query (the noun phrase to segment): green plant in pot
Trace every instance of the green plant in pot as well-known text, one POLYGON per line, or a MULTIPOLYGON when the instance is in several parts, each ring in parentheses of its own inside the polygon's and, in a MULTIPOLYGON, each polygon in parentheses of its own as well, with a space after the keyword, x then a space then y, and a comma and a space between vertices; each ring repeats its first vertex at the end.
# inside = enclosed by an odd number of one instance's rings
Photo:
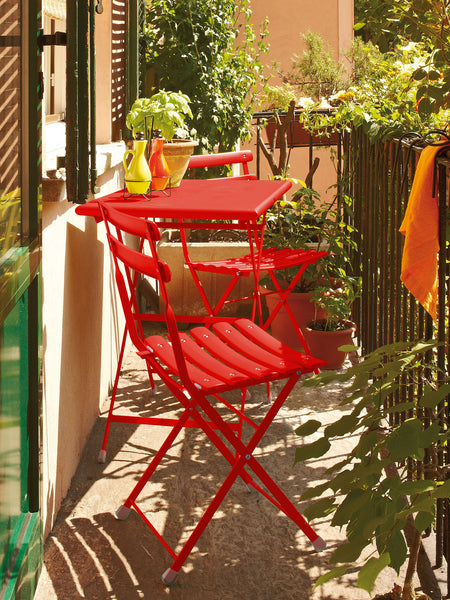
POLYGON ((323 273, 323 281, 315 287, 311 300, 317 308, 323 310, 323 315, 315 315, 314 319, 306 323, 303 333, 307 342, 312 355, 322 358, 328 362, 327 369, 340 369, 344 363, 352 343, 352 338, 356 330, 356 325, 351 319, 353 301, 360 296, 361 278, 348 275, 343 269, 337 268, 331 276, 323 273))
POLYGON ((198 142, 189 138, 190 133, 185 122, 187 117, 192 117, 192 112, 190 106, 190 100, 188 96, 179 92, 161 90, 148 98, 139 98, 133 104, 126 118, 126 124, 135 138, 139 132, 149 139, 151 133, 150 128, 159 129, 165 139, 164 148, 164 155, 168 164, 171 177, 171 187, 178 187, 188 166, 189 158, 198 142))
POLYGON ((296 462, 312 460, 331 452, 334 443, 344 440, 353 442, 347 452, 320 476, 324 483, 315 483, 302 495, 301 500, 312 502, 303 511, 308 519, 331 518, 331 525, 344 529, 346 540, 334 549, 328 559, 331 569, 317 580, 316 585, 323 584, 335 577, 343 578, 347 571, 357 572, 357 586, 371 594, 375 582, 381 572, 388 566, 403 577, 402 585, 394 585, 394 591, 376 598, 410 600, 416 597, 413 578, 418 575, 422 589, 433 598, 441 598, 439 587, 427 554, 421 547, 422 535, 436 523, 437 504, 450 497, 450 482, 445 464, 441 459, 449 442, 450 431, 446 424, 450 383, 437 365, 435 340, 428 341, 400 342, 381 347, 362 358, 359 363, 342 372, 323 372, 304 381, 306 387, 345 385, 348 392, 338 405, 343 414, 334 422, 321 422, 320 417, 305 421, 295 432, 303 440, 296 450, 296 462))
MULTIPOLYGON (((266 212, 266 227, 264 237, 264 247, 272 247, 324 251, 328 253, 316 263, 309 265, 287 300, 303 333, 307 322, 326 316, 325 309, 314 302, 316 297, 321 299, 323 293, 332 291, 347 283, 352 285, 352 291, 344 292, 349 298, 358 291, 359 279, 350 277, 352 266, 351 253, 356 251, 356 231, 350 224, 346 223, 336 208, 336 198, 332 203, 323 202, 317 191, 304 186, 294 193, 291 200, 281 200, 266 212)), ((272 333, 291 347, 299 347, 299 341, 285 312, 282 308, 272 323, 272 333)), ((282 287, 288 287, 299 269, 293 268, 278 272, 277 277, 282 287)), ((266 295, 266 300, 270 312, 276 300, 276 294, 266 295)), ((260 283, 270 291, 274 289, 269 279, 263 279, 260 283)))

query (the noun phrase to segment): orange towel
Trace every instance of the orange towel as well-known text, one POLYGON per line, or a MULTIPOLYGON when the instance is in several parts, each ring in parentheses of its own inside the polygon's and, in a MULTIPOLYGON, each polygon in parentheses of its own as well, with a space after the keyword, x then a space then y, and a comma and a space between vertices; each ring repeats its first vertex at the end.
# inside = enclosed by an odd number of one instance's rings
POLYGON ((437 153, 442 149, 442 145, 431 145, 424 148, 418 162, 406 212, 399 231, 405 235, 405 241, 402 260, 401 280, 435 321, 436 319, 436 310, 438 281, 437 270, 437 255, 439 251, 438 230, 438 198, 433 196, 433 182, 434 160, 437 153))

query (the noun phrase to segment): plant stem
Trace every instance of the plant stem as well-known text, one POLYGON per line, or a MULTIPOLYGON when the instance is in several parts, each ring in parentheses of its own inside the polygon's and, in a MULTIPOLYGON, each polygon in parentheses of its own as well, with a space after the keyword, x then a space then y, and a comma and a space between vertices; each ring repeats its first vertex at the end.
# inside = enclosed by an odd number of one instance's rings
POLYGON ((413 579, 417 568, 417 564, 421 541, 421 533, 415 528, 414 536, 410 548, 409 558, 404 583, 403 591, 402 596, 402 600, 414 600, 415 594, 414 595, 413 579))

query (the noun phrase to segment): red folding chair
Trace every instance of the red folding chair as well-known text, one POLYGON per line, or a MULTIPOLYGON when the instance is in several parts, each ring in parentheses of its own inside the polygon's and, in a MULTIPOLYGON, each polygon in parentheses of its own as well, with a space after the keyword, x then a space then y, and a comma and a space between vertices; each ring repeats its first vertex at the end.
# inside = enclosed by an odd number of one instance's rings
POLYGON ((145 360, 150 374, 156 374, 183 408, 179 419, 168 419, 158 416, 153 421, 156 426, 168 425, 168 435, 124 503, 115 514, 120 519, 125 519, 133 507, 173 558, 171 566, 163 573, 162 580, 169 585, 174 582, 182 566, 207 525, 217 510, 236 479, 240 477, 250 489, 256 489, 293 521, 306 535, 318 551, 323 550, 326 544, 309 525, 256 459, 253 452, 301 375, 324 366, 324 361, 288 348, 250 320, 238 319, 232 323, 215 321, 210 330, 203 326, 196 327, 188 333, 178 331, 176 318, 168 301, 166 283, 171 279, 168 265, 158 259, 155 242, 160 238, 158 227, 152 222, 128 216, 102 204, 101 208, 114 265, 116 281, 129 333, 140 357, 145 360), (215 496, 178 553, 173 550, 136 503, 139 495, 184 427, 199 427, 231 466, 230 470, 215 496), (143 316, 139 311, 128 275, 132 271, 158 280, 160 292, 165 305, 164 313, 169 339, 159 335, 144 336, 142 324, 143 316), (259 423, 249 418, 245 411, 246 387, 276 380, 284 380, 281 391, 259 423), (149 246, 149 251, 144 253, 126 246, 117 231, 137 236, 149 246), (231 390, 242 390, 241 406, 235 406, 222 395, 231 390), (249 440, 244 442, 242 435, 243 423, 253 430, 249 440), (233 421, 217 412, 217 403, 234 417, 233 421))
MULTIPOLYGON (((209 316, 217 316, 222 308, 228 304, 246 300, 253 300, 252 315, 253 320, 258 316, 260 325, 267 330, 283 306, 305 352, 309 352, 308 345, 287 301, 291 293, 309 265, 314 264, 327 253, 322 251, 280 248, 263 248, 263 237, 255 231, 248 231, 251 252, 244 256, 227 260, 209 261, 191 261, 184 229, 181 228, 180 232, 185 264, 189 269, 209 316), (229 275, 231 280, 217 303, 213 307, 205 292, 198 274, 200 272, 205 272, 229 275), (232 293, 241 277, 249 277, 254 276, 253 295, 240 298, 232 298, 232 293), (261 295, 275 294, 279 300, 264 323, 262 316, 261 295), (277 277, 277 273, 282 273, 284 269, 290 269, 298 267, 296 275, 291 281, 288 287, 284 289, 277 277), (275 291, 261 293, 259 285, 259 279, 261 274, 269 277, 273 284, 275 291)), ((251 151, 239 151, 205 155, 196 155, 191 157, 189 164, 189 169, 238 163, 242 164, 244 174, 237 177, 243 179, 257 177, 249 174, 248 164, 253 158, 251 151)))
MULTIPOLYGON (((208 321, 218 316, 223 306, 233 302, 253 299, 253 321, 257 312, 262 324, 261 294, 257 285, 260 273, 267 273, 274 285, 275 291, 270 293, 278 295, 278 303, 262 327, 267 330, 279 310, 284 306, 304 350, 309 353, 308 346, 287 302, 289 295, 309 264, 314 263, 327 253, 323 252, 271 248, 258 251, 260 244, 259 238, 252 242, 251 253, 239 258, 221 261, 193 262, 190 259, 185 231, 182 227, 180 231, 185 264, 189 269, 203 302, 208 315, 208 321), (221 273, 230 276, 230 281, 222 296, 213 308, 210 303, 197 272, 221 273), (251 297, 230 299, 233 290, 241 277, 250 277, 255 276, 254 292, 251 297), (298 272, 287 289, 283 289, 276 278, 276 272, 289 267, 298 267, 298 272)), ((238 179, 256 179, 256 176, 249 173, 248 163, 254 159, 251 150, 244 151, 228 152, 206 155, 195 155, 190 158, 189 166, 192 170, 203 167, 210 167, 229 164, 242 164, 243 175, 237 176, 238 179)), ((118 385, 128 331, 125 329, 120 350, 119 357, 102 445, 98 457, 99 462, 104 463, 106 459, 106 450, 111 424, 115 422, 134 422, 140 425, 147 422, 146 417, 124 415, 114 412, 118 385)), ((136 290, 137 274, 126 273, 129 283, 136 290)), ((267 399, 271 401, 271 388, 267 384, 267 399)), ((155 391, 155 385, 152 380, 152 391, 155 391)), ((252 239, 252 234, 249 230, 249 239, 252 239)))
MULTIPOLYGON (((232 177, 239 179, 256 179, 255 175, 249 173, 248 163, 253 160, 253 155, 251 151, 247 150, 243 151, 228 152, 206 155, 196 155, 191 157, 189 163, 189 169, 193 170, 199 168, 225 165, 238 164, 242 165, 243 175, 232 177)), ((98 457, 98 461, 103 464, 106 460, 106 453, 107 445, 111 424, 114 422, 133 422, 140 424, 147 422, 145 417, 137 416, 125 416, 115 412, 116 397, 127 337, 127 331, 125 327, 121 345, 116 373, 112 390, 106 425, 101 447, 98 457)), ((129 285, 133 287, 135 291, 138 284, 137 274, 126 273, 129 285)), ((209 308, 209 303, 196 274, 194 278, 205 305, 209 308)), ((187 257, 188 263, 192 268, 187 250, 187 243, 184 230, 182 228, 181 233, 184 255, 187 257)), ((222 303, 216 309, 215 314, 219 313, 222 303)), ((155 392, 155 385, 152 380, 152 392, 155 392)), ((212 308, 207 313, 211 314, 212 308)), ((117 233, 120 238, 120 230, 117 233)))

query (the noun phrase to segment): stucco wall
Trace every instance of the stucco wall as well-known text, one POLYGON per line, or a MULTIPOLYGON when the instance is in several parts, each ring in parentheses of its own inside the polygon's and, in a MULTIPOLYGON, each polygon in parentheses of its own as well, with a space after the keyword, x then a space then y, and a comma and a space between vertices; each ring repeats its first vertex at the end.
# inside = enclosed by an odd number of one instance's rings
MULTIPOLYGON (((275 60, 283 71, 289 70, 293 54, 301 54, 305 47, 300 35, 311 31, 320 33, 332 49, 336 58, 348 65, 344 55, 350 47, 353 36, 353 0, 324 0, 319 2, 312 0, 280 0, 276 2, 272 0, 251 0, 252 20, 256 29, 268 16, 269 22, 269 32, 268 41, 270 48, 264 62, 269 69, 275 60)), ((325 197, 330 196, 334 191, 329 187, 336 183, 336 172, 331 157, 330 148, 321 148, 314 151, 314 156, 320 158, 320 165, 313 181, 313 187, 325 197)), ((296 148, 291 151, 289 177, 304 180, 309 170, 309 156, 307 148, 296 148)), ((271 172, 263 155, 261 153, 261 178, 271 177, 271 172)), ((251 141, 244 143, 242 147, 251 148, 256 156, 256 135, 251 141)), ((280 79, 275 73, 270 85, 280 84, 280 79)))
MULTIPOLYGON (((43 290, 43 457, 42 466, 43 516, 45 536, 50 531, 79 462, 84 445, 99 413, 100 406, 108 395, 115 372, 123 328, 123 321, 117 308, 117 299, 103 224, 96 224, 94 219, 76 216, 74 205, 64 200, 60 202, 43 201, 43 258, 42 262, 43 290)), ((99 179, 101 195, 122 187, 123 171, 120 163, 116 168, 107 169, 99 179)), ((123 149, 120 145, 114 154, 121 157, 123 149)))

